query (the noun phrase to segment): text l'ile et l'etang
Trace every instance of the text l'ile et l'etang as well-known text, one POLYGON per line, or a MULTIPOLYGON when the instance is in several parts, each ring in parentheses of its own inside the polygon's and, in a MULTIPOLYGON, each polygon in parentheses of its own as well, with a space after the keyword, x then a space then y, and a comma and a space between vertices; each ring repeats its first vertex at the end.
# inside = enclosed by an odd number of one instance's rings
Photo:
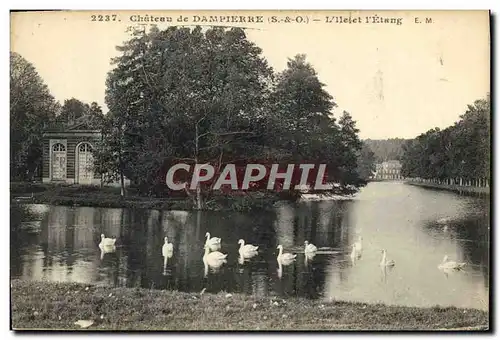
POLYGON ((357 16, 326 16, 326 23, 343 24, 392 24, 401 25, 404 19, 400 17, 386 17, 380 16, 376 14, 372 16, 363 16, 365 17, 357 16))

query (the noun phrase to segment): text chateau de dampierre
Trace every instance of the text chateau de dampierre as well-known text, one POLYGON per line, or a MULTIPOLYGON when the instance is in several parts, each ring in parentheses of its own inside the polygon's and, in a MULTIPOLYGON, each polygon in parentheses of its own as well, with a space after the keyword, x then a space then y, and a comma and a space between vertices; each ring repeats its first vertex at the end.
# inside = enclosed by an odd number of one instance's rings
MULTIPOLYGON (((339 16, 317 15, 292 15, 280 16, 274 15, 270 16, 260 15, 190 15, 168 16, 161 16, 145 14, 145 15, 134 14, 129 17, 129 21, 135 23, 149 24, 160 23, 179 23, 202 24, 242 24, 240 23, 261 24, 268 23, 275 24, 298 23, 298 24, 319 22, 335 24, 389 24, 402 25, 403 21, 403 17, 386 17, 379 15, 362 16, 346 15, 339 16)), ((418 23, 421 21, 428 23, 432 22, 430 18, 422 19, 415 18, 414 22, 418 23)), ((108 20, 95 20, 98 21, 110 21, 108 20)))

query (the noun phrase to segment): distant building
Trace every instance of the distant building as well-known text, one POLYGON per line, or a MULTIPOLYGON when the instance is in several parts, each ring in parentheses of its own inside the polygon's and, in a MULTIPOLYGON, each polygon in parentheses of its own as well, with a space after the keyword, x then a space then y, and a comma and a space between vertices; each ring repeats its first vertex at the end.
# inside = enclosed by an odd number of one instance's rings
POLYGON ((402 166, 400 162, 396 160, 391 160, 376 164, 376 171, 374 175, 374 180, 399 180, 404 178, 401 175, 401 170, 402 166))

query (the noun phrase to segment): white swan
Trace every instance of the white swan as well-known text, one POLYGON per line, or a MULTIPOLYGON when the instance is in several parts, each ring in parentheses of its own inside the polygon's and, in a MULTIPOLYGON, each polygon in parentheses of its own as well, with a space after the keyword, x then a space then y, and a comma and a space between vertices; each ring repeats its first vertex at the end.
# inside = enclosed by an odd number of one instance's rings
POLYGON ((350 256, 352 262, 355 262, 357 258, 356 246, 353 243, 352 248, 352 250, 350 256))
POLYGON ((224 254, 218 251, 210 252, 210 250, 208 246, 204 246, 205 250, 203 258, 204 268, 204 274, 205 278, 208 274, 208 271, 209 267, 216 271, 219 268, 225 263, 227 262, 226 258, 228 254, 224 254))
POLYGON ((245 246, 245 241, 242 239, 241 238, 238 242, 238 243, 240 246, 239 250, 239 254, 244 258, 250 258, 256 255, 258 250, 259 246, 255 246, 250 244, 246 244, 245 246))
POLYGON ((447 255, 445 255, 442 261, 438 266, 439 269, 447 271, 453 270, 458 271, 463 270, 463 269, 466 265, 466 263, 465 262, 461 263, 459 263, 455 261, 451 261, 447 260, 449 259, 447 255))
POLYGON ((387 252, 384 248, 382 251, 382 259, 380 263, 380 266, 385 267, 391 267, 395 266, 395 262, 392 260, 388 260, 387 257, 387 252))
POLYGON ((221 247, 221 238, 214 237, 210 238, 210 234, 208 231, 205 235, 206 239, 205 246, 208 246, 211 251, 216 251, 220 249, 221 247))
POLYGON ((168 237, 165 237, 164 240, 164 244, 162 248, 162 253, 163 257, 168 258, 172 256, 173 250, 173 245, 172 243, 168 243, 168 237))
POLYGON ((317 247, 315 245, 311 244, 306 240, 304 243, 305 248, 304 252, 307 253, 312 253, 317 251, 317 247))
POLYGON ((116 247, 113 243, 113 245, 100 245, 99 247, 101 251, 100 259, 103 260, 105 254, 112 253, 116 251, 116 247))
POLYGON ((107 247, 114 246, 116 242, 116 238, 106 238, 104 234, 101 234, 101 242, 99 243, 99 247, 107 247))
POLYGON ((355 242, 354 245, 357 253, 361 253, 362 249, 362 238, 360 235, 358 238, 358 241, 355 242))
POLYGON ((227 254, 224 254, 218 251, 216 251, 210 252, 210 250, 208 246, 205 247, 205 252, 203 258, 205 260, 210 264, 210 263, 214 263, 220 261, 226 261, 227 254))
POLYGON ((283 265, 287 265, 293 262, 295 259, 297 255, 295 254, 287 253, 283 253, 283 247, 282 245, 278 245, 277 249, 279 249, 279 253, 277 257, 277 261, 281 264, 283 265))
POLYGON ((437 223, 442 224, 446 224, 451 221, 451 218, 449 217, 443 217, 445 218, 441 218, 436 221, 437 223))

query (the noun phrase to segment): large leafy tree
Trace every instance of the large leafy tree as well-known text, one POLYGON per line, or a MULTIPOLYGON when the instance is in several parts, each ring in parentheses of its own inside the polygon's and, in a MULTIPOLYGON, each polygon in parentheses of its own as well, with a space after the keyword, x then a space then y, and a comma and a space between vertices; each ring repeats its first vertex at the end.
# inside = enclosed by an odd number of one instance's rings
POLYGON ((34 66, 17 53, 11 52, 10 57, 10 176, 11 180, 25 180, 32 179, 34 174, 40 165, 42 154, 42 135, 44 126, 53 120, 57 111, 60 109, 58 104, 50 93, 48 88, 36 70, 34 66))
POLYGON ((56 122, 62 127, 69 127, 78 122, 85 120, 87 124, 91 127, 99 130, 104 122, 104 115, 100 106, 96 102, 92 102, 90 105, 82 101, 75 98, 72 98, 65 100, 60 112, 56 118, 56 122))
MULTIPOLYGON (((209 162, 223 162, 238 156, 238 151, 253 149, 247 144, 255 141, 251 127, 263 106, 272 73, 265 60, 260 56, 261 50, 248 40, 241 29, 212 28, 203 32, 201 28, 192 29, 172 27, 164 31, 153 29, 147 34, 143 32, 135 32, 131 40, 118 49, 124 54, 115 60, 115 67, 108 77, 106 102, 118 125, 122 126, 125 172, 128 178, 145 185, 158 184, 164 181, 162 171, 168 163, 180 160, 196 163, 209 162)), ((197 190, 197 204, 201 204, 200 190, 197 190)))
POLYGON ((288 60, 287 67, 284 71, 278 74, 275 88, 272 94, 272 99, 276 139, 273 144, 279 149, 287 150, 289 154, 288 161, 322 163, 328 166, 327 180, 349 184, 357 182, 357 176, 354 172, 356 167, 356 155, 361 146, 358 136, 358 131, 351 116, 346 112, 340 117, 338 125, 333 115, 333 109, 337 106, 321 81, 312 65, 306 61, 305 55, 298 55, 288 60))
POLYGON ((61 123, 65 126, 70 126, 76 122, 80 118, 88 114, 89 110, 89 105, 75 98, 71 98, 64 101, 61 111, 56 120, 61 123))

